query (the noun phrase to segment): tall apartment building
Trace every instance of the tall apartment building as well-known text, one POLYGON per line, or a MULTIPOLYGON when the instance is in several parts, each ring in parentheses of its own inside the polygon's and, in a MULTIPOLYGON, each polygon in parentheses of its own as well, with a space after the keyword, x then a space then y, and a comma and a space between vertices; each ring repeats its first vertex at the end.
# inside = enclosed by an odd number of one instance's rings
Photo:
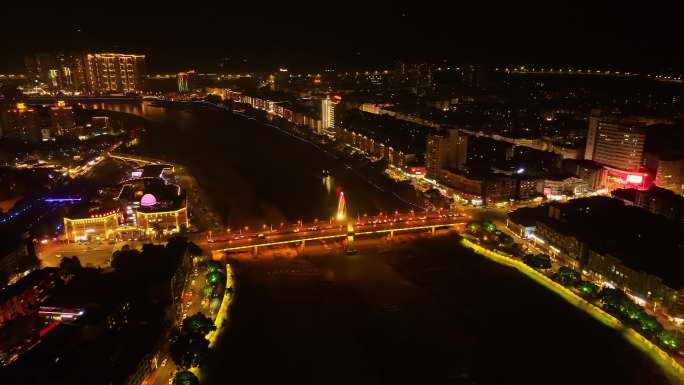
POLYGON ((335 120, 335 111, 340 101, 339 97, 327 97, 321 101, 321 112, 322 130, 327 133, 334 133, 336 125, 335 120))
POLYGON ((595 162, 623 170, 638 170, 643 164, 643 153, 646 135, 645 126, 630 124, 599 122, 595 151, 593 159, 595 162))
POLYGON ((91 53, 74 52, 70 53, 40 53, 26 57, 25 61, 27 72, 27 79, 32 83, 43 83, 48 90, 90 94, 133 92, 140 92, 143 88, 143 82, 145 75, 145 55, 140 55, 109 53, 91 53))
POLYGON ((28 108, 23 104, 19 104, 18 106, 7 110, 5 116, 5 126, 3 132, 3 137, 16 139, 21 141, 36 142, 40 141, 41 137, 41 120, 38 111, 33 108, 28 108))
POLYGON ((643 166, 644 158, 644 147, 646 136, 646 125, 636 120, 623 120, 611 118, 600 118, 593 115, 590 120, 585 154, 585 158, 606 166, 625 171, 637 171, 643 166))
POLYGON ((445 168, 458 169, 462 169, 466 162, 468 142, 468 137, 457 129, 442 130, 429 134, 427 138, 426 151, 426 175, 430 178, 438 179, 441 174, 441 170, 445 168))
POLYGON ((110 53, 85 54, 86 75, 89 91, 97 94, 106 93, 138 92, 142 91, 145 73, 145 55, 141 55, 110 53))
POLYGON ((598 124, 601 118, 601 111, 597 109, 593 109, 589 118, 584 159, 589 160, 593 160, 595 149, 595 142, 597 135, 598 128, 598 124))
POLYGON ((489 87, 490 81, 490 69, 488 66, 479 64, 472 64, 470 65, 462 65, 461 68, 462 80, 465 85, 471 88, 478 89, 485 89, 489 87))
POLYGON ((27 71, 27 79, 31 82, 41 82, 47 85, 48 89, 55 91, 80 92, 87 92, 87 87, 85 74, 84 53, 39 53, 25 57, 25 63, 27 71))
POLYGON ((34 142, 51 140, 55 136, 70 134, 75 126, 75 120, 72 108, 65 106, 55 106, 49 107, 45 106, 27 107, 22 103, 18 103, 18 105, 0 112, 0 138, 3 137, 11 138, 23 141, 34 142))
POLYGON ((679 195, 684 194, 684 158, 680 157, 674 157, 669 159, 663 158, 659 159, 655 179, 655 184, 660 187, 670 190, 679 195))

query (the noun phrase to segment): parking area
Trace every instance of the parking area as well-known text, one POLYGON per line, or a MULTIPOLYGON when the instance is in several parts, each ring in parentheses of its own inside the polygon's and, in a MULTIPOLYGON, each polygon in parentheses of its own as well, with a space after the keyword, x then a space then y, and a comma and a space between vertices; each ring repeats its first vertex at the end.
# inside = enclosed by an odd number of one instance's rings
POLYGON ((75 256, 79 258, 82 266, 87 267, 109 267, 111 262, 111 257, 114 251, 121 249, 124 245, 128 245, 132 248, 141 248, 143 243, 138 241, 123 241, 119 242, 109 241, 98 241, 94 242, 65 243, 57 242, 46 245, 40 245, 36 252, 44 267, 58 267, 62 258, 75 256))

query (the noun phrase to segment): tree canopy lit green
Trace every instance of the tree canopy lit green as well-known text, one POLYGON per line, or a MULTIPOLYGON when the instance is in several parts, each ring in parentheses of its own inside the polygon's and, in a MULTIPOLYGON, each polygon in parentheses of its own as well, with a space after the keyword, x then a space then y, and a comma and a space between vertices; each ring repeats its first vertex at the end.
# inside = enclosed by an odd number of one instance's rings
POLYGON ((549 256, 544 254, 532 255, 534 254, 528 254, 523 257, 523 262, 529 266, 538 269, 548 269, 552 267, 551 260, 549 256))
POLYGON ((211 331, 215 330, 216 328, 212 320, 203 314, 199 312, 183 320, 182 327, 182 331, 186 333, 194 333, 202 335, 206 335, 211 331))
POLYGON ((647 313, 644 309, 629 298, 626 294, 619 290, 608 288, 604 288, 599 294, 599 298, 605 310, 619 318, 646 337, 653 339, 660 345, 669 350, 675 351, 678 347, 681 336, 675 331, 664 329, 655 317, 647 313))
POLYGON ((580 274, 572 268, 564 266, 561 266, 553 278, 560 283, 566 286, 576 285, 575 284, 580 281, 580 274))
POLYGON ((220 271, 220 265, 218 262, 211 260, 210 260, 206 262, 206 268, 208 273, 210 273, 220 271))
POLYGON ((593 298, 597 295, 599 290, 598 286, 590 282, 585 281, 581 281, 576 284, 576 289, 580 292, 582 296, 589 298, 593 298))
POLYGON ((188 371, 180 371, 175 374, 173 378, 172 385, 198 385, 200 384, 199 380, 192 372, 188 371))
POLYGON ((673 331, 669 330, 662 330, 658 333, 657 338, 661 345, 670 350, 673 351, 677 350, 679 343, 679 339, 677 333, 673 331))
POLYGON ((197 367, 203 362, 207 355, 209 350, 209 342, 203 335, 195 334, 187 334, 183 333, 171 344, 170 349, 171 356, 175 364, 181 368, 197 367))
POLYGON ((207 275, 207 281, 210 285, 214 285, 218 283, 220 281, 221 275, 218 271, 212 271, 214 272, 209 272, 207 275))

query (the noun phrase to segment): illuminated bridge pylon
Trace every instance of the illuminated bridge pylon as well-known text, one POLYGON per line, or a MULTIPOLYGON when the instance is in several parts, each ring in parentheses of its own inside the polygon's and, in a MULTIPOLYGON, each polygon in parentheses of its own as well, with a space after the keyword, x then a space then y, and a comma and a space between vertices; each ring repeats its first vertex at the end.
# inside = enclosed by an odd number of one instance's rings
POLYGON ((336 219, 339 221, 343 221, 346 219, 347 215, 346 201, 345 199, 344 192, 340 191, 338 198, 338 206, 337 210, 336 219))
POLYGON ((350 254, 352 254, 356 252, 356 251, 353 246, 354 244, 354 237, 355 233, 353 225, 354 224, 350 221, 347 225, 347 243, 346 252, 350 254))

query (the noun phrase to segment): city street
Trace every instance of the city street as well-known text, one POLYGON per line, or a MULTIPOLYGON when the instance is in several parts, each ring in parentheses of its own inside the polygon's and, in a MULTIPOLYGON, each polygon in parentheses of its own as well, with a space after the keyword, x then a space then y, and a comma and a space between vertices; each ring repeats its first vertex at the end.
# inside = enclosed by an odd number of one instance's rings
MULTIPOLYGON (((181 296, 181 308, 182 313, 176 326, 180 327, 183 319, 199 312, 214 320, 214 315, 211 314, 208 300, 203 301, 202 295, 202 291, 208 284, 206 278, 206 270, 201 263, 192 268, 187 278, 184 290, 181 296)), ((147 385, 168 385, 177 369, 168 351, 169 344, 165 343, 162 349, 156 353, 157 363, 157 367, 143 383, 147 385)))

